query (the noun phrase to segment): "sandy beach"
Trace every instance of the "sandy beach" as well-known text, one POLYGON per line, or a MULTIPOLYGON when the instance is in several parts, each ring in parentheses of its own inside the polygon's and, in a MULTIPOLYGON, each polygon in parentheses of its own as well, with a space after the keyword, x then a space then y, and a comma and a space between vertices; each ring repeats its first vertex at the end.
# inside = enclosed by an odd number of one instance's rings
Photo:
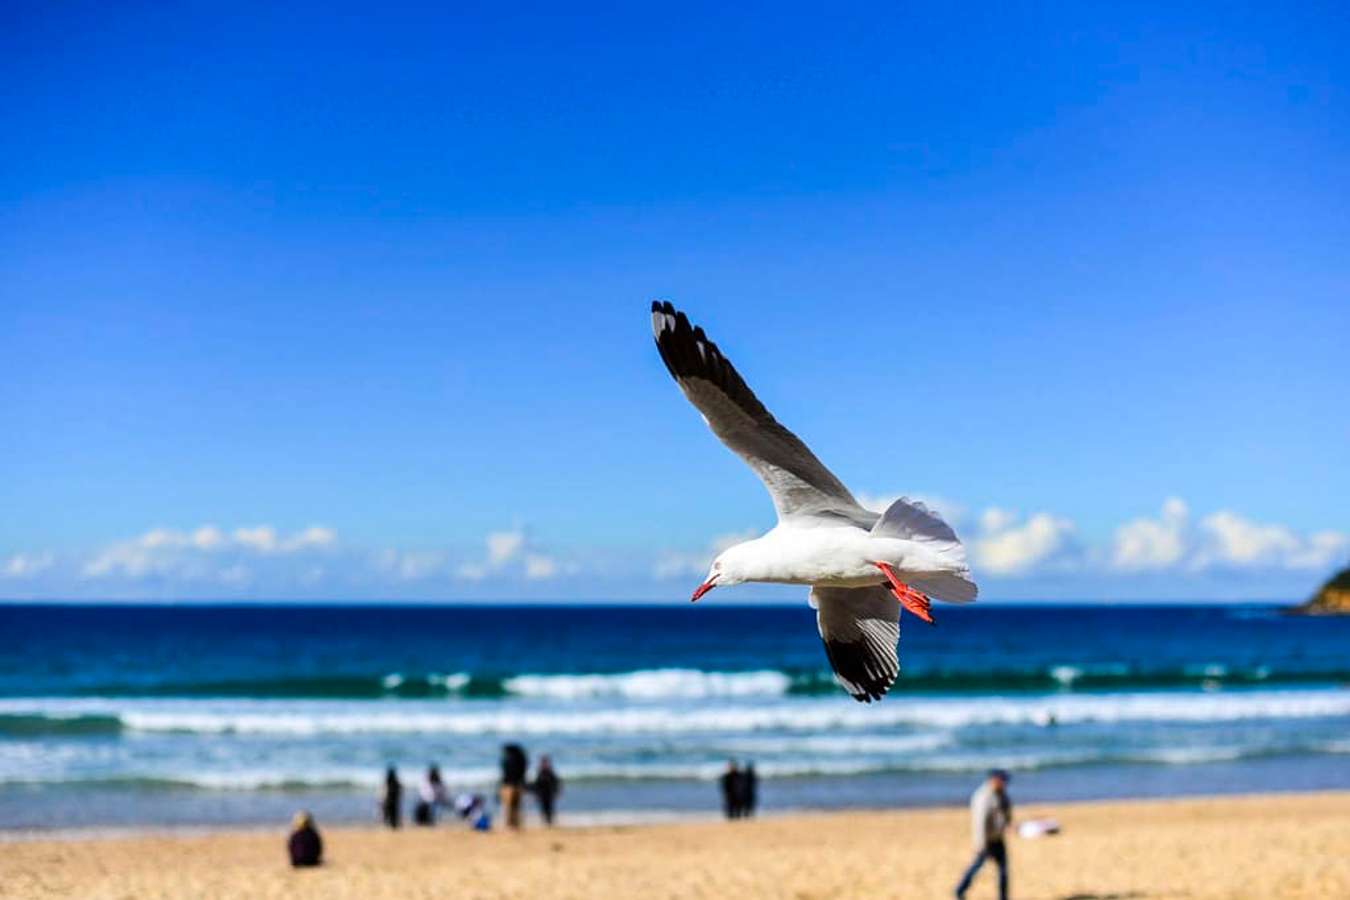
MULTIPOLYGON (((966 813, 959 809, 793 815, 747 822, 530 830, 520 835, 467 833, 453 828, 392 833, 362 827, 326 830, 328 864, 319 870, 293 871, 285 865, 280 831, 22 841, 0 844, 0 897, 174 898, 190 897, 739 897, 946 897, 968 858, 966 813)), ((1350 897, 1350 793, 1326 793, 1154 801, 1048 805, 1022 808, 1020 816, 1054 815, 1065 829, 1057 838, 1012 841, 1013 895, 1023 898, 1088 898, 1350 897)), ((993 897, 992 877, 982 874, 969 896, 993 897)))

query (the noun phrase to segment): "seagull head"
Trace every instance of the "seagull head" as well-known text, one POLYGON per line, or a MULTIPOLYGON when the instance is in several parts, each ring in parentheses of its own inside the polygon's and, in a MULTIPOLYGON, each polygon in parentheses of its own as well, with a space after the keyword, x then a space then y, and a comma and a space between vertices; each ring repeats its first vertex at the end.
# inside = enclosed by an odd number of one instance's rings
POLYGON ((696 601, 715 587, 740 584, 751 579, 742 559, 743 553, 738 552, 743 545, 736 545, 722 552, 713 562, 706 578, 694 591, 691 597, 691 602, 696 601))

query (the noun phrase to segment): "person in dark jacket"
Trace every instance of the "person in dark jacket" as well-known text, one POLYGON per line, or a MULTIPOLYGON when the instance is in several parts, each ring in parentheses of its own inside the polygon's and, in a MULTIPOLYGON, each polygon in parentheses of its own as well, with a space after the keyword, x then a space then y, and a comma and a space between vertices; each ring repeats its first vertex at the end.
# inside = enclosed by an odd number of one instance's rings
POLYGON ((534 781, 531 786, 539 805, 541 815, 545 824, 551 826, 554 818, 555 802, 562 789, 562 783, 551 763, 549 755, 542 755, 539 760, 534 781))
POLYGON ((502 775, 500 785, 499 800, 507 826, 518 830, 521 826, 521 803, 526 784, 528 769, 528 758, 523 748, 516 744, 507 744, 502 747, 501 768, 502 775))
POLYGON ((381 810, 384 823, 392 829, 400 828, 402 787, 394 766, 389 766, 386 775, 383 793, 381 797, 381 810))
POLYGON ((748 818, 754 816, 756 810, 758 797, 758 779, 753 763, 747 763, 741 773, 740 784, 740 816, 748 818))
POLYGON ((729 760, 723 775, 719 779, 719 785, 722 796, 724 813, 728 819, 739 818, 741 814, 742 774, 735 760, 729 760))
POLYGON ((297 868, 319 866, 322 861, 322 840, 317 830, 312 816, 307 811, 300 811, 293 819, 292 830, 288 840, 288 852, 292 866, 297 868))

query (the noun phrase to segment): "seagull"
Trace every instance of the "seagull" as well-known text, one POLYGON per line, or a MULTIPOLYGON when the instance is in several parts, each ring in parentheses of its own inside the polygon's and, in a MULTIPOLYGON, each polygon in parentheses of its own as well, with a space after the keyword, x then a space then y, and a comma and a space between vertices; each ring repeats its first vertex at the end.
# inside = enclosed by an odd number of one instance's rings
POLYGON ((714 588, 750 582, 810 585, 809 603, 816 609, 818 629, 836 681, 858 702, 881 700, 899 675, 898 644, 901 607, 933 625, 930 598, 959 603, 973 601, 977 594, 960 540, 940 515, 920 502, 901 497, 880 514, 864 508, 798 437, 778 422, 752 392, 735 368, 710 339, 669 302, 654 301, 651 306, 653 334, 663 361, 680 388, 721 442, 743 459, 768 489, 778 517, 777 525, 762 536, 733 545, 716 556, 704 581, 694 590, 690 601, 697 601, 714 588))

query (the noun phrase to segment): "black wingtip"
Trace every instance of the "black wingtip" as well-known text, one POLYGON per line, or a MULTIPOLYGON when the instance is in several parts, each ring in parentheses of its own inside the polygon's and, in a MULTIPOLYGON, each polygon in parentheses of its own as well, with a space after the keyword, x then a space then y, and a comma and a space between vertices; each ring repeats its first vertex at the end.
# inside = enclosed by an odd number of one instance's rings
POLYGON ((653 300, 651 306, 653 336, 660 345, 683 327, 685 331, 689 331, 687 318, 668 301, 653 300))
POLYGON ((867 703, 883 700, 899 673, 890 675, 877 669, 862 643, 825 640, 824 645, 827 657, 839 683, 856 701, 867 703))
POLYGON ((677 309, 668 301, 653 301, 652 310, 653 334, 660 352, 670 371, 676 378, 701 377, 711 381, 724 389, 744 386, 735 384, 739 379, 721 354, 715 343, 708 338, 702 327, 692 325, 685 313, 677 309))
POLYGON ((692 326, 687 316, 669 301, 653 301, 651 314, 654 339, 662 359, 671 375, 678 381, 694 378, 702 379, 714 385, 751 417, 766 422, 773 423, 773 418, 750 390, 734 367, 713 341, 709 339, 701 326, 692 326))

